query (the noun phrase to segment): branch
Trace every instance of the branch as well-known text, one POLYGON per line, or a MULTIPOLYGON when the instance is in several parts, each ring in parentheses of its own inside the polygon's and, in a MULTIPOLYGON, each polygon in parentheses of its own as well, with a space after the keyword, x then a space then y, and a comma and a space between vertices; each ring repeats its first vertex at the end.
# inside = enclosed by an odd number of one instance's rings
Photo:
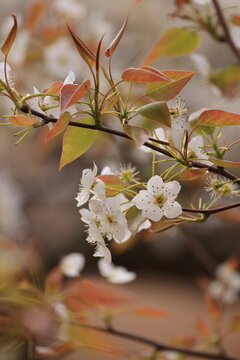
POLYGON ((224 211, 235 208, 240 207, 240 202, 238 202, 236 203, 219 207, 207 210, 200 209, 182 208, 183 211, 188 212, 195 213, 199 213, 204 214, 209 216, 216 213, 224 211))
POLYGON ((224 16, 221 8, 218 2, 218 0, 212 0, 213 4, 215 8, 221 25, 225 35, 226 40, 233 52, 235 54, 239 61, 240 61, 240 53, 233 40, 230 33, 229 28, 227 24, 226 20, 224 16))
MULTIPOLYGON (((70 120, 69 125, 72 126, 91 129, 96 131, 100 131, 118 136, 133 141, 133 139, 129 137, 126 133, 116 130, 101 126, 102 125, 93 125, 71 121, 70 120)), ((240 183, 240 179, 236 176, 228 172, 221 167, 209 166, 195 161, 191 161, 191 166, 198 168, 206 168, 209 172, 217 174, 225 177, 236 182, 240 183)), ((50 122, 57 123, 58 119, 41 113, 35 110, 30 108, 26 105, 23 105, 19 110, 25 113, 30 113, 43 119, 45 124, 50 122)), ((165 149, 159 147, 148 142, 145 142, 143 145, 154 150, 171 158, 175 158, 170 152, 165 149)))
POLYGON ((159 351, 171 351, 186 355, 194 356, 199 358, 203 358, 221 360, 240 360, 240 359, 234 356, 222 354, 217 354, 206 352, 197 351, 189 349, 185 349, 181 347, 174 346, 166 344, 156 341, 137 335, 118 330, 111 327, 106 328, 84 324, 75 323, 76 325, 80 325, 82 327, 87 328, 98 331, 104 332, 116 336, 148 345, 153 347, 159 351))

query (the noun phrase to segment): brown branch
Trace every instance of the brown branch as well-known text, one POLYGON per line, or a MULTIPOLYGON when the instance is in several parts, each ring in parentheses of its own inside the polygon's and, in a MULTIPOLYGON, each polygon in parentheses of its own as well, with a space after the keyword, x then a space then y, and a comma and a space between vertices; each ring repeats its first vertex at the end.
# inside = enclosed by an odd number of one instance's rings
POLYGON ((197 351, 189 349, 185 349, 182 347, 174 346, 166 344, 146 338, 145 337, 129 333, 124 331, 118 330, 112 327, 104 328, 103 327, 84 324, 74 323, 76 325, 86 328, 107 333, 116 336, 130 340, 148 345, 154 347, 158 351, 171 351, 186 355, 194 356, 200 358, 212 359, 221 360, 240 360, 240 358, 234 356, 223 354, 216 354, 209 352, 205 352, 197 351))
POLYGON ((236 203, 219 207, 211 209, 206 210, 200 209, 184 208, 183 206, 182 210, 186 212, 196 213, 208 215, 209 216, 216 213, 224 211, 235 208, 240 207, 240 202, 238 202, 236 203))
MULTIPOLYGON (((134 140, 129 137, 126 133, 116 130, 101 126, 94 125, 70 121, 68 125, 83 128, 87 128, 95 131, 99 131, 112 134, 129 140, 134 140)), ((217 174, 225 177, 228 179, 233 180, 240 183, 237 176, 228 172, 221 167, 209 166, 195 161, 191 161, 191 166, 197 168, 206 168, 209 172, 217 174)), ((30 113, 43 119, 45 124, 50 122, 57 123, 58 119, 44 114, 32 109, 27 105, 23 105, 20 110, 26 113, 32 112, 30 113)), ((175 158, 170 152, 165 149, 159 147, 148 142, 145 142, 143 145, 154 150, 171 158, 175 158)))
POLYGON ((213 4, 215 8, 221 25, 225 35, 226 41, 229 45, 233 52, 235 54, 239 61, 240 61, 240 52, 236 46, 231 36, 228 25, 224 16, 218 0, 212 0, 213 4))

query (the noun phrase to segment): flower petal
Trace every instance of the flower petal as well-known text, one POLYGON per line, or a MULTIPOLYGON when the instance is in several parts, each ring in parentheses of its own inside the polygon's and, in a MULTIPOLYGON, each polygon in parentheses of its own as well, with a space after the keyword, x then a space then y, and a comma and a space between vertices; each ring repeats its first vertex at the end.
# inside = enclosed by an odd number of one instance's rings
POLYGON ((178 202, 174 201, 168 201, 164 204, 163 208, 164 214, 166 217, 171 219, 174 218, 178 217, 182 212, 182 208, 180 204, 178 202))
POLYGON ((162 217, 163 216, 163 212, 162 208, 159 207, 155 205, 151 205, 153 206, 146 208, 142 211, 142 215, 146 218, 147 218, 155 222, 159 221, 162 217))
POLYGON ((161 177, 157 175, 156 175, 152 177, 151 177, 147 184, 147 189, 149 193, 153 195, 157 195, 161 193, 164 188, 164 184, 163 181, 161 177))
POLYGON ((152 205, 153 203, 153 199, 151 194, 146 190, 141 190, 138 195, 137 195, 132 199, 132 203, 139 209, 142 210, 147 207, 152 205))
POLYGON ((180 192, 181 186, 179 182, 174 180, 175 181, 171 181, 165 184, 164 190, 163 192, 166 197, 171 200, 173 200, 177 197, 179 192, 180 192))

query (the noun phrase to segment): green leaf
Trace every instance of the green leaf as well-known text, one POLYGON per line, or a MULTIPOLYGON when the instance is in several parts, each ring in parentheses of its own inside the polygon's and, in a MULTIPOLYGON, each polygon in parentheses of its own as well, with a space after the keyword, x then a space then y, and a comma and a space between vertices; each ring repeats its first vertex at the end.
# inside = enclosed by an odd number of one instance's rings
POLYGON ((209 82, 213 84, 219 88, 224 94, 229 93, 231 93, 237 84, 239 84, 240 80, 240 64, 235 64, 237 65, 233 65, 221 70, 210 74, 209 78, 209 82))
POLYGON ((126 124, 122 126, 124 131, 136 144, 137 148, 140 148, 148 140, 151 135, 150 131, 147 129, 142 127, 134 126, 133 126, 129 124, 126 124))
POLYGON ((200 37, 194 32, 189 29, 183 28, 170 28, 165 31, 157 42, 153 47, 149 54, 140 66, 142 67, 151 63, 159 58, 163 56, 178 56, 187 54, 193 51, 200 45, 201 41, 200 37))
POLYGON ((214 158, 210 158, 207 160, 211 161, 214 164, 218 166, 229 168, 236 168, 240 167, 240 162, 235 162, 224 160, 222 160, 214 158))
POLYGON ((171 118, 169 110, 166 102, 162 101, 158 101, 160 102, 156 102, 145 105, 137 110, 141 115, 149 119, 171 128, 171 118))
MULTIPOLYGON (((70 125, 64 135, 62 152, 60 161, 59 170, 60 170, 66 165, 73 161, 85 153, 92 145, 97 135, 95 130, 71 126, 70 125)), ((94 124, 93 118, 81 118, 80 120, 76 120, 76 122, 88 124, 94 124)))
POLYGON ((200 125, 209 126, 227 126, 240 125, 240 116, 239 114, 218 110, 212 109, 214 110, 207 110, 202 113, 199 118, 198 122, 200 125))
POLYGON ((195 74, 195 72, 182 71, 172 70, 165 70, 167 71, 162 71, 162 72, 166 77, 170 79, 170 81, 165 81, 163 82, 161 81, 153 83, 148 83, 146 91, 146 95, 147 95, 152 98, 159 101, 168 101, 177 96, 180 92, 191 79, 195 74))
POLYGON ((146 219, 142 216, 142 211, 140 210, 135 206, 131 206, 128 210, 126 214, 126 218, 128 223, 128 227, 129 229, 132 233, 134 235, 136 234, 139 227, 146 219))
POLYGON ((45 140, 48 141, 55 137, 64 131, 69 123, 71 119, 71 114, 68 112, 64 112, 59 118, 55 125, 54 126, 47 134, 45 140))

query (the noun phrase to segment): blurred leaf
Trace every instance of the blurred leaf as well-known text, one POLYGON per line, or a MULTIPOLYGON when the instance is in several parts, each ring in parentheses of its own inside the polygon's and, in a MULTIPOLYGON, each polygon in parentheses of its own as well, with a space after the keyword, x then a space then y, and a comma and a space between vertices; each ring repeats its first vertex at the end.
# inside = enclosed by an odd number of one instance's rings
POLYGON ((96 57, 89 48, 83 40, 78 37, 78 36, 68 24, 67 26, 69 31, 76 46, 79 53, 82 58, 90 67, 94 65, 96 60, 96 57))
POLYGON ((48 141, 60 134, 65 130, 72 118, 70 113, 68 112, 63 112, 65 113, 61 114, 55 125, 53 127, 46 135, 46 136, 45 140, 48 141))
POLYGON ((133 312, 133 314, 138 316, 153 317, 167 317, 171 316, 170 313, 164 310, 159 309, 151 307, 142 307, 135 309, 133 312))
POLYGON ((217 301, 212 298, 209 294, 206 294, 205 297, 205 299, 207 307, 209 313, 212 318, 218 318, 220 316, 221 312, 221 308, 217 301))
POLYGON ((76 319, 82 322, 86 322, 87 321, 86 312, 84 308, 81 303, 77 300, 70 297, 66 297, 65 300, 65 304, 66 304, 68 309, 69 309, 73 312, 76 319))
POLYGON ((125 31, 127 25, 128 19, 129 14, 128 14, 124 23, 122 27, 116 36, 108 47, 105 51, 104 53, 106 57, 111 57, 118 45, 125 31))
POLYGON ((62 276, 62 272, 60 266, 56 266, 48 273, 46 278, 45 281, 45 291, 48 293, 52 294, 56 293, 60 291, 62 287, 63 278, 62 276))
POLYGON ((179 93, 191 79, 195 74, 195 72, 191 72, 174 70, 165 70, 167 71, 162 71, 163 74, 171 80, 167 82, 165 80, 164 82, 150 83, 147 86, 146 95, 147 95, 152 98, 159 101, 168 101, 170 100, 179 94, 179 93))
POLYGON ((197 329, 202 338, 206 339, 207 338, 209 337, 210 333, 209 329, 205 322, 200 318, 199 317, 196 321, 196 323, 197 329))
POLYGON ((189 29, 183 28, 169 28, 162 34, 160 38, 157 42, 153 47, 146 59, 142 62, 141 67, 145 66, 163 56, 178 56, 187 54, 193 51, 200 45, 201 41, 200 37, 194 32, 189 29))
POLYGON ((235 168, 240 167, 240 162, 235 162, 224 160, 222 160, 214 158, 209 158, 208 160, 212 162, 214 164, 218 166, 229 168, 235 168))
POLYGON ((54 82, 49 88, 43 90, 43 93, 46 93, 46 95, 57 95, 59 94, 61 89, 62 89, 63 83, 62 81, 58 81, 54 82))
POLYGON ((14 23, 8 35, 1 48, 1 50, 4 56, 7 57, 9 52, 10 51, 16 36, 17 32, 17 17, 15 15, 11 14, 8 15, 11 15, 13 17, 14 23))
POLYGON ((151 134, 149 130, 145 128, 136 126, 133 126, 129 124, 124 124, 123 127, 124 132, 136 143, 137 148, 139 148, 150 138, 151 134))
POLYGON ((135 206, 131 206, 128 210, 126 214, 126 218, 128 223, 128 227, 134 236, 135 235, 139 227, 139 226, 147 219, 142 216, 142 211, 140 210, 135 206))
POLYGON ((184 181, 192 181, 198 179, 204 175, 206 173, 207 169, 196 169, 193 168, 189 169, 184 169, 182 170, 180 175, 180 179, 184 181))
POLYGON ((7 119, 13 124, 19 126, 30 126, 36 123, 39 120, 36 118, 30 118, 26 116, 22 115, 15 115, 11 116, 7 119))
POLYGON ((171 342, 172 344, 185 347, 193 347, 196 342, 196 337, 193 335, 189 335, 185 336, 181 336, 173 338, 171 342))
POLYGON ((122 80, 137 83, 143 83, 162 82, 168 82, 172 80, 168 78, 168 77, 161 72, 158 71, 150 67, 145 67, 147 68, 129 68, 125 70, 122 74, 122 80))
POLYGON ((121 180, 117 175, 113 175, 109 174, 111 175, 101 175, 97 177, 99 179, 103 181, 105 185, 110 187, 113 189, 106 189, 106 195, 109 196, 114 196, 118 194, 119 192, 120 191, 124 189, 125 187, 124 183, 121 180), (114 190, 115 189, 117 190, 114 190))
POLYGON ((118 94, 114 96, 109 99, 110 100, 105 102, 105 106, 103 108, 101 112, 101 114, 103 114, 107 112, 113 108, 116 104, 119 99, 119 94, 118 94))
POLYGON ((85 94, 87 90, 90 86, 90 82, 89 80, 85 80, 81 85, 71 84, 67 84, 62 87, 60 95, 61 112, 62 112, 72 105, 74 104, 82 98, 85 94))
POLYGON ((233 223, 240 224, 240 211, 236 209, 229 209, 229 210, 222 212, 216 214, 216 215, 224 220, 228 221, 233 223))
MULTIPOLYGON (((93 144, 96 137, 96 131, 89 129, 71 126, 69 126, 64 135, 62 151, 59 168, 60 171, 63 167, 76 159, 86 152, 93 144)), ((79 123, 83 122, 86 124, 94 124, 93 118, 82 118, 79 120, 74 121, 79 123)))
POLYGON ((224 94, 228 95, 228 92, 231 92, 232 88, 234 88, 240 81, 240 64, 235 64, 237 65, 232 65, 226 68, 216 72, 210 74, 209 79, 210 83, 211 83, 217 86, 224 94))
POLYGON ((185 4, 189 4, 190 2, 190 0, 173 0, 175 1, 175 5, 179 7, 185 4))
POLYGON ((238 114, 233 113, 220 110, 205 110, 200 116, 198 122, 200 125, 221 126, 227 126, 240 125, 240 115, 238 114))
POLYGON ((235 316, 231 318, 230 323, 230 331, 237 332, 239 332, 240 330, 240 316, 235 316))
POLYGON ((234 25, 239 26, 240 26, 240 15, 238 14, 235 14, 231 15, 231 21, 234 25))
POLYGON ((48 7, 47 3, 42 1, 35 1, 32 3, 28 4, 28 7, 26 8, 27 14, 26 12, 24 23, 23 22, 24 28, 28 31, 33 31, 38 25, 43 18, 48 7))
POLYGON ((158 101, 160 102, 156 102, 145 105, 137 110, 141 115, 149 119, 171 128, 171 118, 170 114, 169 109, 166 102, 162 101, 158 101))

